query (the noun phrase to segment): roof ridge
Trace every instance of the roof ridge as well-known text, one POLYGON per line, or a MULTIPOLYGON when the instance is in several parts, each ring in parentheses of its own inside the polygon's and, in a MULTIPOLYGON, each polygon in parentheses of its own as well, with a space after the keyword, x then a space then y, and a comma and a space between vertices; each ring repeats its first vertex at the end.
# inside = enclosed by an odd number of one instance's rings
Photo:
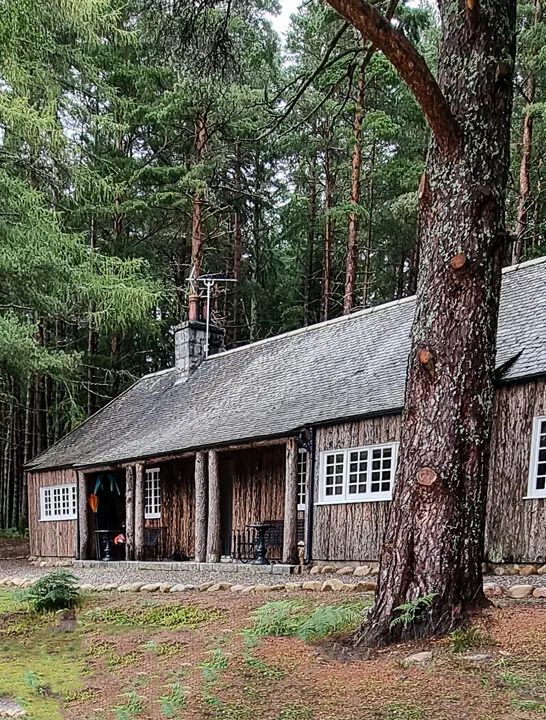
POLYGON ((415 299, 414 295, 406 297, 354 312, 348 315, 344 315, 304 327, 299 328, 243 345, 210 355, 206 358, 206 362, 231 354, 252 348, 258 347, 271 342, 313 331, 321 329, 328 326, 344 322, 357 318, 368 315, 397 306, 405 304, 415 299))
POLYGON ((503 274, 532 266, 541 264, 546 263, 546 256, 542 256, 540 257, 529 260, 505 267, 502 270, 503 274))

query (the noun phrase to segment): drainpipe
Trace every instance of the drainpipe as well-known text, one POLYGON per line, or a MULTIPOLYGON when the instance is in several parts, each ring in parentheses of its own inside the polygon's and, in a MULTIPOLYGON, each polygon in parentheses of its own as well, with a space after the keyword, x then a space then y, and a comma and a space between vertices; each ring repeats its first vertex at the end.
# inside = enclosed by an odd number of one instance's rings
POLYGON ((315 487, 315 461, 316 457, 315 444, 315 428, 311 426, 309 432, 310 432, 309 445, 309 484, 307 500, 306 523, 306 553, 305 560, 306 564, 310 564, 312 560, 313 528, 314 495, 315 487))

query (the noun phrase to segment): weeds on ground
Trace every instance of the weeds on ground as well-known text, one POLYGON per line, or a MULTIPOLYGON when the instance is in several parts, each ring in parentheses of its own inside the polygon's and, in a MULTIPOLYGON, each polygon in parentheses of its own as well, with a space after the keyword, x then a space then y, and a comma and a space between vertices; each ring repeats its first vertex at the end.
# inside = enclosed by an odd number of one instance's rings
POLYGON ((494 641, 492 637, 475 626, 471 626, 466 628, 460 628, 450 633, 449 638, 451 649, 454 653, 460 653, 472 649, 482 648, 488 646, 493 645, 494 641))
POLYGON ((283 679, 286 675, 285 671, 258 658, 256 658, 250 653, 245 654, 244 669, 245 674, 256 677, 261 680, 276 681, 283 679))
POLYGON ((136 692, 133 692, 122 695, 127 698, 125 703, 114 708, 114 711, 116 716, 116 720, 130 720, 142 714, 144 709, 142 699, 136 692))
POLYGON ((109 668, 112 669, 120 667, 124 667, 135 662, 139 657, 139 653, 132 651, 134 652, 130 652, 121 654, 112 654, 109 658, 107 663, 109 668))
MULTIPOLYGON (((529 710, 546 714, 546 672, 541 668, 532 667, 523 669, 525 673, 519 672, 514 672, 508 665, 508 669, 504 670, 498 674, 498 680, 510 690, 514 696, 511 701, 512 706, 517 709, 524 710, 529 710)), ((505 662, 500 665, 506 667, 505 662)))
POLYGON ((203 689, 203 696, 206 704, 217 709, 223 707, 223 703, 211 692, 222 684, 220 680, 222 674, 229 668, 229 661, 223 650, 217 649, 210 653, 211 659, 203 662, 200 666, 205 683, 203 689))
POLYGON ((175 718, 187 705, 186 691, 179 682, 169 685, 170 691, 169 693, 159 698, 162 714, 167 718, 175 718))
POLYGON ((212 610, 205 610, 193 605, 166 604, 147 608, 139 607, 127 609, 115 608, 95 608, 85 613, 81 618, 84 623, 101 623, 118 626, 135 626, 143 627, 147 626, 158 627, 194 629, 207 622, 220 619, 224 615, 220 611, 212 610))
POLYGON ((417 706, 396 702, 389 704, 386 710, 386 714, 383 716, 383 720, 425 720, 425 717, 423 709, 417 706))
POLYGON ((279 712, 278 720, 312 720, 314 716, 314 711, 309 707, 300 703, 289 703, 279 712))
MULTIPOLYGON (((369 603, 361 601, 345 601, 338 605, 319 606, 311 609, 304 603, 296 601, 278 601, 264 604, 252 614, 254 625, 251 632, 255 637, 276 636, 294 636, 306 641, 317 641, 336 633, 348 632, 355 629, 364 619, 369 603)), ((251 634, 247 633, 246 639, 251 634)))

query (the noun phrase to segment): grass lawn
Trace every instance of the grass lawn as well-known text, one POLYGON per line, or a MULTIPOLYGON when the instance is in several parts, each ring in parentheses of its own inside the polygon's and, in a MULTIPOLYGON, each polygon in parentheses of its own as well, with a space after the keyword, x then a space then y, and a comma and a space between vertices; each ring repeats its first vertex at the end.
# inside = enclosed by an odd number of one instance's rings
POLYGON ((0 696, 18 700, 33 720, 120 720, 143 719, 292 720, 509 720, 546 718, 546 606, 514 604, 492 609, 475 628, 446 639, 401 645, 375 654, 370 660, 347 658, 341 642, 323 637, 329 632, 343 634, 356 627, 371 598, 363 596, 356 599, 331 593, 271 593, 249 596, 227 593, 188 593, 175 596, 106 593, 89 596, 74 618, 71 614, 35 616, 11 593, 0 593, 0 696), (403 659, 421 650, 433 650, 432 661, 408 666, 403 659))

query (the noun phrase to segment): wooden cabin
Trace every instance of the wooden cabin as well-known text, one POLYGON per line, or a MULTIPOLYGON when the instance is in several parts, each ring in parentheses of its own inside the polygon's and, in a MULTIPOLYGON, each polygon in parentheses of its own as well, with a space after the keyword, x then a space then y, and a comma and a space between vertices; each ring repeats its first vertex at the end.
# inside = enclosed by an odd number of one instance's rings
MULTIPOLYGON (((415 298, 408 298, 224 352, 222 331, 211 327, 208 358, 205 352, 205 325, 186 322, 175 330, 175 367, 144 377, 27 466, 31 553, 39 557, 103 558, 103 539, 116 535, 126 541, 110 548, 114 556, 137 560, 146 556, 214 563, 225 557, 242 558, 256 523, 267 523, 270 528, 270 553, 286 564, 298 561, 298 543, 304 544, 306 561, 364 561, 377 559, 394 483, 410 334, 415 298)), ((546 257, 504 270, 498 335, 497 376, 486 538, 487 559, 493 562, 546 562, 546 257)))

